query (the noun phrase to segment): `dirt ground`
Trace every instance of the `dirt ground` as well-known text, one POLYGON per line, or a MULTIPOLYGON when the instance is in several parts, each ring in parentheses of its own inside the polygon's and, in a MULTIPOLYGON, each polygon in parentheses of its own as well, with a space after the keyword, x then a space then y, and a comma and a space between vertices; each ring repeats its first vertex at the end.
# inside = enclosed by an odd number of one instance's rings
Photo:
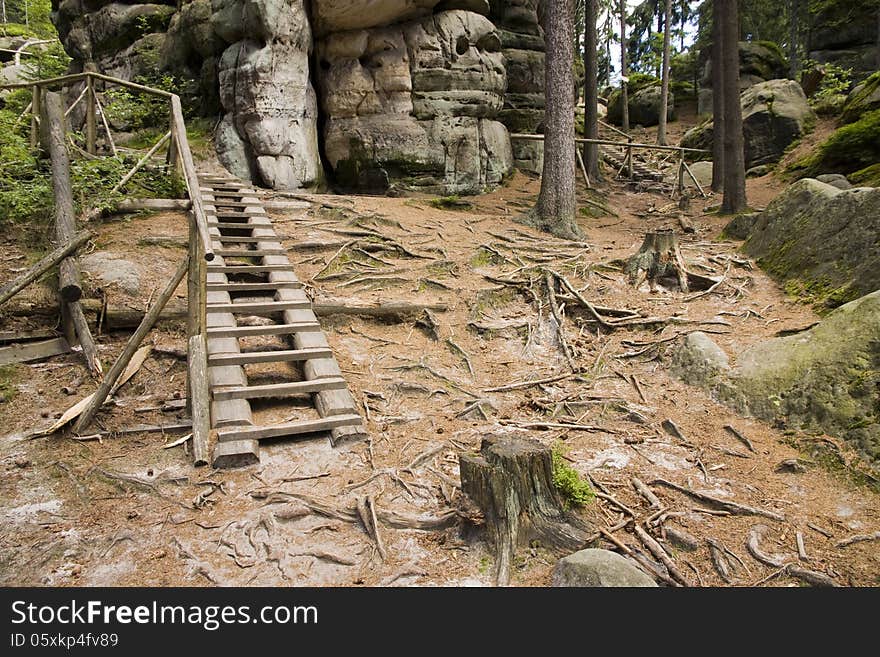
MULTIPOLYGON (((604 265, 636 253, 647 230, 678 226, 678 204, 658 193, 636 193, 615 182, 604 186, 614 216, 582 216, 583 243, 563 243, 514 221, 537 197, 539 181, 519 173, 498 190, 469 200, 472 207, 453 210, 434 207, 431 197, 315 197, 338 206, 271 211, 276 229, 289 248, 307 240, 325 244, 309 250, 290 248, 290 259, 316 299, 363 304, 385 300, 437 304, 435 331, 413 321, 392 324, 339 314, 321 322, 366 420, 370 441, 332 447, 327 438, 263 443, 261 464, 238 470, 194 470, 186 445, 164 448, 182 433, 130 431, 132 426, 182 423, 182 411, 162 407, 185 393, 184 323, 166 322, 147 339, 157 349, 98 417, 101 440, 77 440, 67 433, 29 438, 95 387, 75 353, 5 370, 8 402, 0 403, 0 546, 0 583, 7 585, 101 585, 492 586, 494 559, 488 546, 452 513, 459 500, 457 454, 478 449, 483 435, 518 432, 563 450, 568 462, 606 495, 577 512, 599 527, 614 528, 632 512, 641 524, 657 514, 630 484, 633 475, 647 483, 659 479, 785 517, 732 515, 661 484, 651 486, 666 510, 665 526, 683 529, 700 539, 696 550, 684 550, 655 533, 693 584, 795 586, 803 582, 752 557, 745 543, 757 525, 762 551, 828 576, 843 587, 880 585, 880 558, 874 541, 836 547, 843 538, 880 531, 878 496, 848 472, 857 457, 837 441, 738 416, 700 391, 670 378, 665 352, 674 339, 695 330, 707 331, 732 358, 745 347, 817 321, 812 309, 792 300, 720 235, 726 220, 703 211, 720 200, 695 198, 686 214, 696 231, 680 237, 687 267, 706 276, 727 276, 714 292, 691 299, 680 291, 634 289, 621 271, 604 265), (570 373, 543 285, 544 269, 560 273, 593 305, 630 310, 665 321, 601 330, 575 301, 563 299, 563 331, 580 375, 501 392, 490 389, 570 373), (379 523, 385 559, 352 513, 356 500, 370 494, 386 519, 379 523), (708 541, 726 555, 727 582, 720 573, 708 541), (736 427, 756 448, 752 454, 724 426, 736 427), (798 458, 803 472, 780 471, 779 463, 798 458), (661 428, 666 419, 680 427, 684 441, 661 428), (801 535, 807 559, 798 561, 796 540, 801 535)), ((183 214, 161 213, 104 222, 94 248, 122 252, 145 271, 138 298, 105 288, 109 302, 143 309, 169 277, 184 252, 172 239, 157 247, 155 238, 184 238, 183 214)), ((36 287, 3 308, 0 332, 52 328, 52 322, 33 311, 52 302, 49 290, 36 287)), ((547 586, 557 556, 538 546, 519 551, 512 585, 547 586)), ((30 255, 18 235, 3 235, 1 284, 13 277, 30 255)), ((763 208, 785 185, 769 176, 748 181, 750 203, 763 208)), ((103 332, 97 339, 106 366, 119 354, 129 334, 103 332)), ((629 549, 647 554, 629 523, 612 534, 629 549)))

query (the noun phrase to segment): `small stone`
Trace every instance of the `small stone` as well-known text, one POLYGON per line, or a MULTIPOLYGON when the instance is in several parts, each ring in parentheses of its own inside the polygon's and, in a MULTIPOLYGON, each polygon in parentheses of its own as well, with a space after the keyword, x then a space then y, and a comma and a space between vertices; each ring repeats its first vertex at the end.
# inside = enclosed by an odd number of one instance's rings
POLYGON ((141 515, 135 510, 131 510, 126 514, 127 519, 131 520, 139 517, 141 515))
POLYGON ((729 360, 725 353, 707 334, 697 331, 689 334, 673 354, 671 369, 672 374, 686 383, 693 385, 704 385, 711 382, 721 373, 729 370, 729 360))
POLYGON ((584 549, 559 560, 553 570, 552 585, 556 587, 657 587, 656 581, 619 554, 604 549, 584 549))
POLYGON ((13 464, 17 467, 23 469, 31 466, 31 461, 25 457, 21 456, 18 456, 13 459, 13 464))
POLYGON ((776 466, 775 471, 778 472, 801 473, 806 472, 806 467, 796 458, 794 459, 788 459, 783 461, 776 466))

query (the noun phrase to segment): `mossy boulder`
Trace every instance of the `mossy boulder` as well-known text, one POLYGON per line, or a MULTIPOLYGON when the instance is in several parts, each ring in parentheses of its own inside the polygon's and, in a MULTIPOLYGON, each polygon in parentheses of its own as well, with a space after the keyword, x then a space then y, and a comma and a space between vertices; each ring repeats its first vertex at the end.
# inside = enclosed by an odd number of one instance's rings
MULTIPOLYGON (((775 79, 756 84, 743 91, 740 98, 742 110, 746 168, 778 162, 790 144, 810 130, 815 123, 816 118, 799 84, 791 80, 775 79)), ((686 132, 680 145, 690 148, 699 148, 711 150, 713 139, 713 121, 707 121, 686 132)))
MULTIPOLYGON (((659 123, 661 100, 661 89, 658 83, 651 83, 634 90, 628 89, 628 97, 629 119, 631 125, 653 126, 659 123)), ((612 92, 608 100, 607 120, 611 123, 617 125, 622 125, 622 95, 619 89, 612 92)), ((667 104, 667 120, 674 120, 675 115, 674 106, 674 94, 670 92, 667 104)))
POLYGON ((763 269, 793 292, 827 309, 880 289, 880 189, 858 188, 843 190, 814 179, 803 179, 793 185, 771 202, 759 218, 743 248, 763 269))
POLYGON ((870 461, 875 469, 880 469, 880 337, 880 289, 840 307, 811 329, 794 335, 761 342, 737 354, 735 367, 717 377, 699 383, 718 399, 742 413, 790 428, 821 431, 847 440, 870 461))
POLYGON ((865 114, 871 111, 880 110, 880 71, 877 71, 853 89, 847 97, 843 106, 840 120, 841 124, 849 124, 857 121, 865 114))
POLYGON ((824 173, 839 173, 844 175, 860 171, 880 162, 880 109, 865 113, 857 122, 839 128, 809 155, 791 166, 788 171, 801 177, 814 176, 824 173))

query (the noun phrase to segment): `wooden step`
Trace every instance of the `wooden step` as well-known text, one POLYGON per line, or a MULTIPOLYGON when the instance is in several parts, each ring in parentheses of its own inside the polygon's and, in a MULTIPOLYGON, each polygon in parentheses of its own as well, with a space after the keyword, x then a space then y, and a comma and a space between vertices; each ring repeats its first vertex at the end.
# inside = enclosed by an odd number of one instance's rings
POLYGON ((234 428, 218 431, 218 440, 223 442, 237 440, 259 440, 304 434, 331 430, 339 427, 356 425, 361 423, 360 415, 341 415, 326 418, 287 423, 264 427, 254 427, 234 428))
POLYGON ((212 465, 215 469, 243 467, 259 463, 259 445, 256 440, 252 440, 230 441, 218 442, 214 448, 212 465))
POLYGON ((248 208, 262 209, 262 204, 258 201, 250 201, 246 202, 238 201, 225 201, 217 199, 213 201, 206 201, 206 203, 216 207, 248 208))
POLYGON ((269 219, 264 208, 260 207, 254 206, 252 212, 232 211, 218 211, 206 210, 206 214, 221 219, 236 219, 256 217, 269 219))
POLYGON ((346 381, 342 378, 330 378, 308 381, 304 381, 262 385, 240 386, 212 390, 213 398, 217 400, 232 399, 278 398, 312 393, 321 391, 346 388, 346 381))
POLYGON ((208 355, 208 366, 218 366, 243 365, 265 363, 298 362, 314 359, 327 358, 333 358, 332 350, 325 348, 313 348, 309 349, 287 350, 278 351, 216 354, 208 355))
POLYGON ((276 301, 254 302, 207 304, 207 312, 260 313, 270 313, 279 312, 285 310, 301 310, 311 308, 311 302, 307 300, 302 301, 294 300, 287 300, 285 301, 276 301))
POLYGON ((269 221, 259 223, 246 221, 236 222, 227 222, 215 221, 210 219, 206 222, 209 228, 216 228, 220 230, 226 229, 241 230, 251 230, 258 227, 263 228, 271 227, 273 225, 269 221))
POLYGON ((239 337, 260 336, 289 335, 304 332, 317 332, 321 331, 320 323, 316 322, 301 322, 286 324, 278 324, 258 326, 220 327, 207 329, 207 334, 208 338, 215 337, 239 337))
POLYGON ((293 272, 293 268, 290 264, 264 265, 213 265, 208 262, 207 269, 208 272, 217 273, 224 273, 228 275, 239 273, 256 273, 279 272, 293 272))
POLYGON ((279 241, 278 237, 274 233, 270 236, 262 237, 242 236, 226 235, 222 234, 218 236, 216 235, 212 236, 213 241, 218 242, 258 243, 261 242, 275 242, 279 241))
POLYGON ((207 283, 207 289, 211 291, 227 291, 231 292, 242 291, 269 291, 281 288, 290 288, 297 289, 302 287, 301 281, 279 281, 277 282, 247 282, 207 283))
MULTIPOLYGON (((279 248, 275 249, 225 249, 215 250, 215 256, 226 257, 260 257, 268 255, 286 255, 287 251, 283 248, 279 248)), ((267 241, 275 241, 273 240, 264 240, 267 241)))

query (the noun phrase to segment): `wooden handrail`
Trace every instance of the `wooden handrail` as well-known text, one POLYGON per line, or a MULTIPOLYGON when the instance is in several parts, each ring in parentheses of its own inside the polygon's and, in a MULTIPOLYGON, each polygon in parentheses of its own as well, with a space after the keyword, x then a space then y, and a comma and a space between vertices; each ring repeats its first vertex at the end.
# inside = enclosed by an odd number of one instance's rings
POLYGON ((0 85, 0 89, 7 90, 26 88, 37 86, 44 88, 67 84, 80 81, 89 78, 100 80, 134 90, 170 99, 174 94, 164 90, 158 89, 117 78, 94 72, 85 72, 81 73, 71 74, 41 80, 0 85))
MULTIPOLYGON (((689 148, 678 146, 666 146, 654 144, 650 144, 594 139, 575 138, 575 143, 585 143, 601 145, 615 146, 623 148, 641 148, 655 150, 685 152, 709 153, 709 150, 689 148)), ((511 133, 510 139, 541 141, 545 139, 545 135, 539 134, 535 135, 531 134, 511 133)))

